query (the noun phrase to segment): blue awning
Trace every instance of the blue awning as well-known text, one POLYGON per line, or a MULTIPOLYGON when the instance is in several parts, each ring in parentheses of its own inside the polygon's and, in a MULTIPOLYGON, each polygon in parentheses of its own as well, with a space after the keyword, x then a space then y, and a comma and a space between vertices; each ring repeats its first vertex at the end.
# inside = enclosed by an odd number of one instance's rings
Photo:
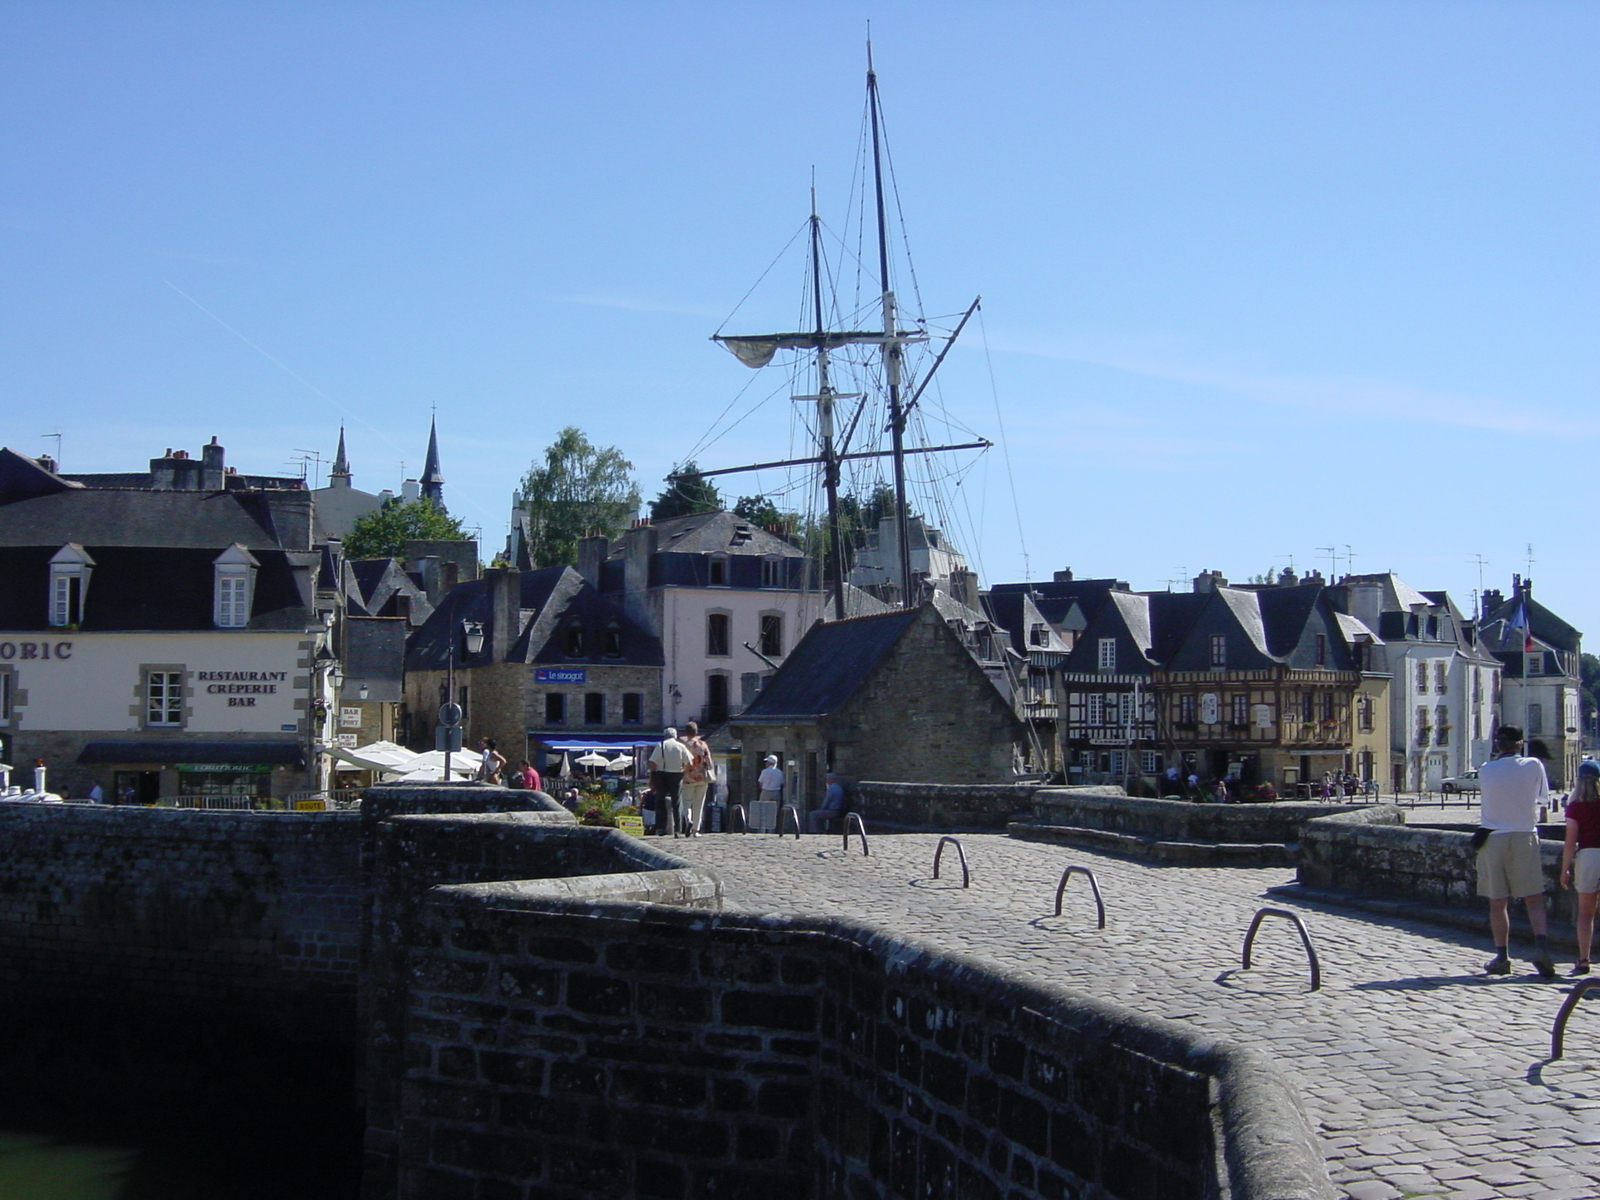
POLYGON ((540 745, 552 751, 563 752, 594 750, 626 750, 638 746, 652 746, 663 740, 664 733, 643 733, 631 735, 612 735, 598 734, 585 737, 553 737, 530 731, 528 736, 540 745))

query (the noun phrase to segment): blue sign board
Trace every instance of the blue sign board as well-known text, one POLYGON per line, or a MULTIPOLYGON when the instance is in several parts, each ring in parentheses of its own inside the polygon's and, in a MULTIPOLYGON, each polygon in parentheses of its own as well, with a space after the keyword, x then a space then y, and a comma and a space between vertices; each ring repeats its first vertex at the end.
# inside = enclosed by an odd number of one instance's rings
POLYGON ((586 668, 575 668, 536 668, 535 675, 535 682, 540 683, 573 684, 586 684, 586 668))

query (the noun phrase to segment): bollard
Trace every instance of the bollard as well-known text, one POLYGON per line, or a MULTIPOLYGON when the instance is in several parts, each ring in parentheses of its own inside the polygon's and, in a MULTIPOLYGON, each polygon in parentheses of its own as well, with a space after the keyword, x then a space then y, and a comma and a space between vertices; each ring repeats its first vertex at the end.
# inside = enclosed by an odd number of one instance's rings
POLYGON ((852 824, 858 833, 860 840, 863 857, 869 855, 868 843, 863 821, 858 813, 849 812, 844 815, 843 828, 843 849, 848 851, 849 841, 852 824))
POLYGON ((1242 960, 1243 969, 1251 968, 1251 948, 1257 932, 1264 918, 1270 916, 1285 918, 1295 925, 1310 961, 1312 991, 1320 990, 1320 965, 1308 931, 1300 917, 1291 911, 1281 908, 1265 907, 1258 910, 1250 925, 1244 941, 1242 960))
POLYGON ((1095 875, 1091 869, 1081 866, 1073 865, 1066 868, 1056 890, 1054 916, 1060 916, 1062 912, 1062 898, 1068 879, 1075 874, 1082 874, 1088 878, 1097 908, 1098 928, 1102 929, 1106 928, 1106 915, 1105 908, 1095 875))
POLYGON ((932 874, 932 879, 938 879, 940 866, 943 850, 946 844, 953 844, 956 848, 963 873, 963 888, 968 888, 970 884, 970 875, 962 844, 956 837, 946 835, 940 838, 936 851, 932 874))
POLYGON ((780 838, 783 836, 784 822, 784 814, 787 813, 794 818, 794 834, 797 841, 801 838, 801 831, 798 811, 793 805, 785 804, 780 807, 775 827, 775 831, 780 838))

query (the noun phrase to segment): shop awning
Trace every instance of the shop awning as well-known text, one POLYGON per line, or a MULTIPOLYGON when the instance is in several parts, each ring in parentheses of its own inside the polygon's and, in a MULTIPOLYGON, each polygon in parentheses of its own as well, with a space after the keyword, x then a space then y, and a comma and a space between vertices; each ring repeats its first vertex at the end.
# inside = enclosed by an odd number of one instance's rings
POLYGON ((304 767, 304 749, 299 743, 279 742, 256 742, 137 740, 119 741, 92 741, 85 744, 76 761, 80 764, 104 765, 117 764, 160 766, 183 764, 215 764, 220 767, 254 765, 304 767))
POLYGON ((665 737, 663 733, 623 735, 591 735, 587 737, 550 737, 531 731, 529 737, 548 749, 561 752, 630 749, 636 746, 649 746, 660 742, 665 737))

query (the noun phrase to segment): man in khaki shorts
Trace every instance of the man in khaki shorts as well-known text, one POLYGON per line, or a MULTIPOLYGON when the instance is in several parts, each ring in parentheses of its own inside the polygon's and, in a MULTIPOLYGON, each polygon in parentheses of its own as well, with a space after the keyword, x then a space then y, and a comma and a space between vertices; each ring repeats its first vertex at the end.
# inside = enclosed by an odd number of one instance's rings
POLYGON ((1522 898, 1537 945, 1531 962, 1542 977, 1553 978, 1556 970, 1547 946, 1547 919, 1544 895, 1544 878, 1537 826, 1537 809, 1547 796, 1547 779, 1542 761, 1521 755, 1523 732, 1514 726, 1501 726, 1496 735, 1496 758, 1480 767, 1481 799, 1481 827, 1490 831, 1477 855, 1478 893, 1489 899, 1491 928, 1496 956, 1484 966, 1488 974, 1509 975, 1509 903, 1511 898, 1522 898))

